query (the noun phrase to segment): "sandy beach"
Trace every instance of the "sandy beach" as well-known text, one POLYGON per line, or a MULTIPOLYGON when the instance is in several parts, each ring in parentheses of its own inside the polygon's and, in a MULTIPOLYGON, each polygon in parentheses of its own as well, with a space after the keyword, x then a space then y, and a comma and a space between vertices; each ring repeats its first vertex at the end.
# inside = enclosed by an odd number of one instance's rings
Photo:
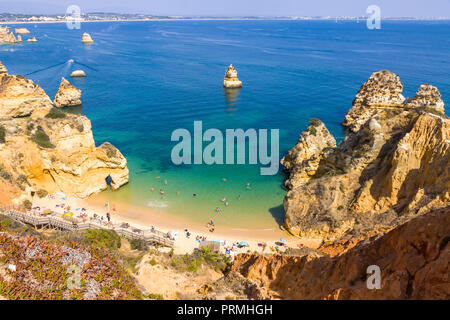
POLYGON ((33 207, 38 207, 42 210, 49 209, 59 213, 63 213, 64 209, 60 207, 63 203, 65 208, 69 206, 76 216, 81 208, 86 209, 87 216, 91 217, 95 214, 106 221, 106 215, 109 211, 112 223, 119 223, 123 222, 128 223, 133 226, 144 230, 151 229, 153 225, 157 230, 164 232, 171 232, 171 234, 176 235, 174 253, 179 254, 190 253, 199 246, 199 242, 195 240, 197 236, 206 237, 206 241, 225 241, 226 245, 224 247, 230 246, 234 243, 244 241, 248 242, 248 247, 237 249, 237 253, 252 252, 256 251, 260 253, 263 252, 262 242, 266 244, 265 253, 269 253, 277 247, 276 243, 282 238, 287 239, 287 243, 284 247, 277 246, 283 252, 287 247, 293 248, 297 248, 301 245, 314 248, 320 245, 321 240, 315 239, 302 239, 291 236, 286 232, 279 229, 255 229, 250 226, 246 228, 234 228, 215 225, 214 232, 210 232, 210 228, 207 221, 202 225, 172 214, 164 214, 156 213, 149 209, 138 207, 123 203, 112 203, 108 199, 98 196, 93 199, 82 199, 57 193, 57 194, 38 199, 37 195, 33 200, 33 207), (190 237, 186 237, 186 229, 191 233, 190 237))

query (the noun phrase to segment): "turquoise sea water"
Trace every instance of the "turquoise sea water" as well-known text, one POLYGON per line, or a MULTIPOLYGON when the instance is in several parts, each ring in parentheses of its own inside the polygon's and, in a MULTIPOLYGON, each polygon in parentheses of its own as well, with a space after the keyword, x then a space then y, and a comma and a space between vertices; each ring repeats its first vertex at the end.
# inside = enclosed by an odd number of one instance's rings
POLYGON ((65 24, 47 24, 25 25, 40 42, 0 46, 0 59, 12 74, 25 74, 61 63, 60 65, 28 76, 42 86, 53 99, 62 76, 67 77, 74 69, 84 69, 88 76, 84 79, 72 79, 73 84, 83 90, 81 112, 91 119, 97 145, 107 140, 119 148, 129 161, 130 183, 116 192, 106 191, 107 195, 113 199, 151 208, 163 214, 167 212, 203 222, 214 216, 217 223, 238 227, 272 228, 283 219, 282 201, 286 191, 282 189, 283 175, 260 176, 259 165, 174 166, 170 159, 171 149, 175 144, 170 141, 171 132, 179 127, 193 130, 193 121, 202 119, 204 128, 280 129, 280 158, 293 146, 311 117, 320 118, 340 141, 344 134, 340 124, 361 84, 375 71, 387 69, 399 74, 405 86, 403 95, 412 97, 421 83, 431 83, 439 88, 446 103, 450 102, 450 42, 449 38, 450 22, 382 22, 382 30, 368 30, 364 22, 300 21, 157 21, 145 22, 83 23, 80 30, 68 30, 65 24), (240 91, 226 92, 222 86, 224 73, 230 63, 234 64, 244 85, 240 91), (96 43, 84 46, 80 40, 83 32, 89 32, 96 43), (226 197, 230 205, 226 208, 220 200, 226 197), (66 63, 70 58, 84 65, 66 63), (220 214, 214 212, 217 206, 223 210, 220 214), (251 182, 251 189, 246 188, 246 182, 251 182), (162 199, 159 189, 166 191, 162 199))

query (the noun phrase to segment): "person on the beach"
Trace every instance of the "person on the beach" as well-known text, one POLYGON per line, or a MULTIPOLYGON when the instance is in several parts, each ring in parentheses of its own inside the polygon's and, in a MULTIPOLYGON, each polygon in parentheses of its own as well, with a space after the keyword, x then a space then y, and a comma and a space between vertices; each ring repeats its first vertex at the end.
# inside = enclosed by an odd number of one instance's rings
POLYGON ((224 197, 220 200, 223 202, 227 201, 226 200, 226 198, 224 197))
POLYGON ((217 207, 216 210, 216 212, 220 212, 221 211, 220 208, 217 207))
POLYGON ((152 192, 155 190, 153 186, 151 189, 152 192))
POLYGON ((195 193, 193 193, 193 197, 196 197, 198 195, 195 193))
POLYGON ((225 206, 228 206, 230 204, 227 202, 225 202, 225 206))
POLYGON ((111 222, 111 219, 110 214, 111 213, 107 212, 106 215, 108 222, 111 222))
POLYGON ((238 195, 238 198, 236 199, 240 200, 241 199, 241 195, 238 195))
POLYGON ((163 195, 164 195, 165 192, 161 189, 160 190, 160 194, 163 195))
POLYGON ((165 185, 167 185, 167 180, 164 181, 165 185))
POLYGON ((250 182, 247 182, 246 188, 249 189, 250 189, 250 182))

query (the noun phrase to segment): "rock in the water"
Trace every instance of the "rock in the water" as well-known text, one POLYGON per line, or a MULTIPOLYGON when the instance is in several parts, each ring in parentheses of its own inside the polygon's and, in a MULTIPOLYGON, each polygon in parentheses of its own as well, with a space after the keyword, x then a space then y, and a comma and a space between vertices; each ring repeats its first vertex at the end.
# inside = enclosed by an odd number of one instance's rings
POLYGON ((84 33, 82 36, 82 43, 83 43, 87 44, 92 43, 94 42, 90 35, 88 33, 84 33))
POLYGON ((287 171, 290 175, 285 184, 286 188, 293 189, 306 183, 316 172, 323 154, 325 148, 336 148, 336 141, 322 122, 317 119, 311 119, 309 127, 302 133, 295 147, 289 151, 287 155, 281 159, 281 163, 285 171, 287 171))
POLYGON ((7 75, 0 77, 0 117, 21 117, 30 115, 36 109, 44 107, 50 108, 52 104, 50 99, 42 88, 31 80, 19 75, 7 75))
POLYGON ((86 75, 84 71, 82 70, 77 70, 73 71, 70 75, 70 77, 85 77, 86 75))
POLYGON ((28 34, 31 32, 26 28, 15 28, 15 33, 18 34, 28 34))
POLYGON ((231 64, 228 68, 225 74, 224 81, 224 87, 227 88, 238 88, 242 87, 242 83, 237 77, 237 72, 233 65, 231 64))
POLYGON ((9 31, 9 28, 7 27, 0 26, 0 43, 16 43, 18 42, 13 33, 9 31))
POLYGON ((402 94, 403 84, 400 80, 399 76, 387 70, 383 70, 372 74, 368 80, 362 85, 353 102, 352 108, 347 113, 343 125, 347 127, 354 132, 358 131, 361 126, 368 120, 369 120, 376 111, 376 108, 397 107, 402 107, 405 100, 404 96, 402 94))
POLYGON ((59 108, 69 106, 76 106, 81 105, 81 90, 72 85, 69 81, 64 78, 62 78, 61 82, 55 97, 54 102, 54 106, 59 108))
POLYGON ((27 39, 28 42, 37 42, 37 39, 34 37, 30 38, 32 39, 27 39))
POLYGON ((8 75, 7 70, 7 68, 3 65, 1 61, 0 62, 0 78, 4 76, 8 75))
POLYGON ((408 98, 407 102, 405 107, 421 107, 432 108, 441 113, 444 113, 444 103, 442 99, 441 100, 441 95, 439 91, 436 87, 429 84, 422 84, 416 92, 416 96, 412 98, 408 98))

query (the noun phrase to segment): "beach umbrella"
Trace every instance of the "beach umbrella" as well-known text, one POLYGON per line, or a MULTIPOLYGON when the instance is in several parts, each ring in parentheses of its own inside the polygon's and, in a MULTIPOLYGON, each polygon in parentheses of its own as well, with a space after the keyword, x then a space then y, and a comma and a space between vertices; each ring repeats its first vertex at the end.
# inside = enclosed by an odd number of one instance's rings
POLYGON ((286 240, 288 239, 282 238, 280 240, 281 243, 286 244, 287 244, 288 241, 286 240))
POLYGON ((46 209, 45 211, 44 209, 44 214, 51 214, 52 212, 52 210, 50 209, 46 209))
POLYGON ((245 246, 249 244, 248 243, 247 241, 241 241, 240 244, 241 246, 245 246))
POLYGON ((73 217, 73 213, 72 212, 68 212, 63 215, 70 217, 73 217))

